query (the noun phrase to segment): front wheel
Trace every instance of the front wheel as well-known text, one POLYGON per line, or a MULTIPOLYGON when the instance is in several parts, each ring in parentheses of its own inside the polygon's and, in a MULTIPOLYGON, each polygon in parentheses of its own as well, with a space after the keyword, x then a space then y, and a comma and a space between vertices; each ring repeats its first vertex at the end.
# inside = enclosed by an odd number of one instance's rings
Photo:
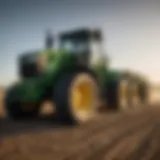
POLYGON ((55 86, 54 91, 54 99, 56 106, 56 110, 57 116, 60 121, 64 123, 82 123, 87 121, 91 119, 95 116, 98 105, 97 103, 98 93, 98 86, 95 79, 90 73, 84 72, 79 72, 77 73, 67 74, 63 75, 59 81, 55 86))
POLYGON ((16 89, 17 88, 13 87, 6 93, 5 100, 5 109, 7 113, 8 117, 10 117, 10 118, 15 120, 19 120, 27 118, 30 118, 36 116, 38 113, 38 107, 34 107, 33 109, 29 111, 25 111, 24 108, 24 104, 22 104, 20 100, 15 99, 14 97, 16 94, 16 89))

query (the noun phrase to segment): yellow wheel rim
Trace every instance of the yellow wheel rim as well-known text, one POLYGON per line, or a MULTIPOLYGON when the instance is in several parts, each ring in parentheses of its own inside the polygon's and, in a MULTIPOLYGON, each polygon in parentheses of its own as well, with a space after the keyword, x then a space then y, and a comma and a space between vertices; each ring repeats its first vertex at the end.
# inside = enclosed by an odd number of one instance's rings
POLYGON ((87 75, 80 75, 74 82, 71 87, 70 99, 71 107, 71 108, 73 112, 77 117, 82 119, 81 117, 85 116, 89 117, 89 115, 95 111, 96 106, 96 84, 94 80, 91 76, 87 75))
POLYGON ((128 82, 124 80, 125 81, 120 82, 120 90, 119 94, 120 98, 120 101, 122 108, 126 108, 127 106, 127 92, 128 86, 128 82))
POLYGON ((72 103, 75 108, 76 111, 81 110, 86 110, 90 109, 91 105, 92 107, 93 99, 93 89, 91 84, 85 82, 81 82, 83 83, 78 84, 75 88, 72 94, 73 94, 72 97, 72 102, 74 103, 72 103))

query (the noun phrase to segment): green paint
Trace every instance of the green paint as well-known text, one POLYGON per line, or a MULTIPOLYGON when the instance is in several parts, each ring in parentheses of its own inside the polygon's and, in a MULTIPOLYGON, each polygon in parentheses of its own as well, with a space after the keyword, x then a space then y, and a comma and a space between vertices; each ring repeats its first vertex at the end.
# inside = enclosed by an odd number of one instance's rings
POLYGON ((40 100, 45 92, 47 87, 53 84, 58 76, 63 72, 68 69, 73 67, 77 65, 77 61, 76 56, 65 51, 61 50, 45 50, 41 52, 40 52, 38 56, 46 56, 48 60, 48 62, 43 72, 40 76, 31 78, 26 78, 19 82, 16 87, 17 92, 17 96, 14 98, 19 98, 23 101, 30 101, 35 102, 40 100))

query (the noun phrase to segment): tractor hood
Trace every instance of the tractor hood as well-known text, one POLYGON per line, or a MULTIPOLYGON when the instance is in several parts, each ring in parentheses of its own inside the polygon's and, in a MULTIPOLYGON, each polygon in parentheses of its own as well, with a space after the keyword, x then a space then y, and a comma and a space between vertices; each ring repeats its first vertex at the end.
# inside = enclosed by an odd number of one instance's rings
MULTIPOLYGON (((30 64, 36 64, 39 62, 35 60, 39 57, 45 57, 49 60, 48 61, 45 65, 43 72, 42 72, 37 76, 35 76, 31 75, 32 72, 27 72, 27 74, 30 73, 30 75, 29 77, 25 77, 21 78, 20 83, 19 81, 17 85, 16 83, 16 94, 15 98, 24 101, 36 102, 42 99, 42 98, 45 94, 46 90, 49 86, 51 89, 55 82, 62 73, 64 73, 72 68, 77 64, 76 57, 76 56, 67 52, 60 52, 60 51, 56 53, 52 51, 53 52, 43 52, 45 51, 33 54, 27 54, 22 56, 20 60, 23 65, 25 64, 26 66, 30 64)), ((32 66, 32 70, 27 70, 28 71, 32 71, 33 69, 36 65, 32 66)), ((25 71, 27 71, 26 70, 22 70, 25 71)), ((25 75, 26 76, 26 72, 25 75)))
POLYGON ((31 102, 35 102, 39 100, 44 92, 42 86, 41 88, 42 82, 42 80, 38 78, 33 78, 31 79, 26 79, 21 82, 18 82, 10 87, 8 88, 12 88, 14 89, 14 93, 15 93, 11 98, 15 100, 22 100, 20 101, 24 102, 29 100, 31 102))

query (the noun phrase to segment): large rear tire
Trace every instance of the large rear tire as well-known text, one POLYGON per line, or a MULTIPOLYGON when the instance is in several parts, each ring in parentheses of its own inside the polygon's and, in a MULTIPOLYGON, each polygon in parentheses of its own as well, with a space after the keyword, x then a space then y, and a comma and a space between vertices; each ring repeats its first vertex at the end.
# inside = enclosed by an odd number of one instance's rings
POLYGON ((76 73, 70 73, 63 75, 55 86, 54 89, 54 94, 53 98, 56 106, 56 111, 58 120, 63 123, 76 124, 80 124, 90 120, 96 115, 97 104, 98 90, 98 86, 95 79, 90 73, 86 72, 78 72, 76 73))
POLYGON ((126 80, 120 79, 116 79, 118 80, 110 81, 112 82, 108 83, 107 88, 108 92, 107 93, 107 97, 108 107, 111 109, 125 110, 126 109, 129 107, 128 104, 128 81, 126 80))
POLYGON ((140 103, 143 105, 147 105, 148 103, 149 93, 149 89, 148 85, 144 83, 140 83, 139 85, 139 89, 140 103))

